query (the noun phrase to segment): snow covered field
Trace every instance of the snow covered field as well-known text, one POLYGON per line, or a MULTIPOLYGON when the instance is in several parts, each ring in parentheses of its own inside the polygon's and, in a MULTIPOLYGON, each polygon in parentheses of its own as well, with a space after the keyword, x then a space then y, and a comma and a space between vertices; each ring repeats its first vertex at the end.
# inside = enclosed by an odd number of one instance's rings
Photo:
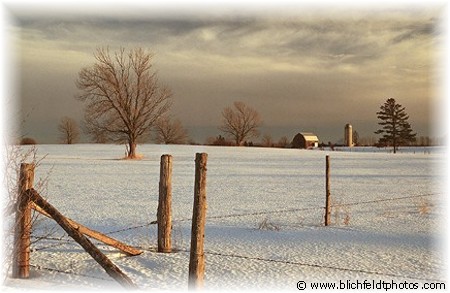
MULTIPOLYGON (((145 145, 139 145, 138 150, 145 158, 138 161, 119 160, 125 150, 122 145, 38 145, 39 156, 47 155, 36 171, 36 181, 48 177, 48 183, 41 193, 65 215, 87 226, 145 250, 141 256, 127 257, 113 249, 99 244, 111 259, 143 289, 187 290, 190 236, 194 182, 194 160, 196 152, 208 152, 207 191, 208 206, 205 239, 206 263, 205 288, 212 290, 249 290, 272 289, 297 291, 296 283, 302 280, 309 284, 314 281, 365 280, 406 281, 419 283, 445 281, 446 257, 443 243, 446 238, 443 219, 446 211, 444 200, 445 177, 442 170, 445 153, 440 151, 395 154, 363 152, 333 152, 286 149, 145 145), (173 245, 177 252, 169 254, 156 254, 156 225, 150 223, 156 220, 160 155, 173 154, 173 245), (323 227, 325 192, 325 154, 331 156, 332 227, 323 227)), ((32 245, 32 278, 28 280, 7 280, 5 284, 11 288, 74 289, 87 288, 120 288, 88 254, 49 220, 41 219, 34 229, 33 237, 47 236, 32 245)))

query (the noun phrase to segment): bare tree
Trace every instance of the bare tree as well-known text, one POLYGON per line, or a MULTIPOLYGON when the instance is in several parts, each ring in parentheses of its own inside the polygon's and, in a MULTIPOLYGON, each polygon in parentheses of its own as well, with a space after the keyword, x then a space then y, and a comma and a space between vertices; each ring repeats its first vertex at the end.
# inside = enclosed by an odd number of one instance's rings
POLYGON ((223 136, 220 135, 216 137, 208 137, 206 141, 207 146, 208 145, 223 146, 231 146, 233 143, 225 139, 223 136))
POLYGON ((37 142, 34 138, 28 137, 24 137, 20 140, 19 144, 22 145, 36 145, 37 143, 37 142))
POLYGON ((272 137, 270 134, 265 134, 262 139, 262 146, 267 147, 273 147, 274 145, 272 137))
POLYGON ((353 141, 353 145, 355 146, 359 146, 359 138, 360 140, 359 133, 355 130, 353 130, 352 137, 353 141))
POLYGON ((172 121, 170 117, 165 115, 157 120, 155 126, 156 135, 156 139, 157 143, 170 144, 185 144, 188 139, 188 135, 186 129, 184 128, 179 120, 174 120, 172 121))
POLYGON ((63 117, 60 121, 60 122, 58 126, 58 130, 60 134, 60 141, 63 143, 68 144, 72 144, 77 142, 79 138, 80 134, 78 123, 73 119, 69 117, 63 117))
POLYGON ((235 142, 235 144, 239 146, 243 144, 244 140, 253 137, 258 137, 259 135, 258 129, 261 124, 261 119, 259 113, 254 109, 248 106, 242 102, 237 101, 233 103, 234 109, 230 107, 226 107, 222 112, 222 126, 219 127, 219 129, 232 138, 235 142))
POLYGON ((282 136, 279 140, 277 144, 279 146, 277 147, 285 148, 289 145, 289 141, 288 137, 284 136, 282 136))
POLYGON ((138 140, 149 136, 151 130, 157 120, 168 111, 171 105, 172 93, 168 88, 160 85, 155 72, 153 72, 152 55, 141 48, 133 49, 126 53, 123 47, 112 56, 107 48, 97 49, 94 55, 96 61, 92 66, 84 68, 80 71, 76 85, 82 92, 77 98, 85 103, 85 120, 89 128, 97 130, 101 133, 107 135, 109 141, 128 144, 127 158, 137 158, 136 147, 138 140))

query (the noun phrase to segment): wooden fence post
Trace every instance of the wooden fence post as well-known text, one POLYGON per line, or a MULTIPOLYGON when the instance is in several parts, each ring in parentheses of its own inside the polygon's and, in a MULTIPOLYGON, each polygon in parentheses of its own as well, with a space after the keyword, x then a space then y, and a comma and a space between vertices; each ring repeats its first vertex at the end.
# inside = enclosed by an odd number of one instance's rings
POLYGON ((79 244, 82 246, 85 251, 89 253, 94 260, 103 267, 107 274, 113 278, 124 287, 130 289, 137 289, 137 287, 131 279, 125 274, 95 246, 92 242, 77 229, 71 225, 71 223, 54 207, 44 199, 33 189, 30 189, 25 192, 28 198, 32 201, 55 220, 67 233, 71 237, 79 244))
POLYGON ((326 155, 326 191, 325 210, 325 226, 331 225, 330 224, 331 211, 330 188, 330 160, 329 155, 326 155))
MULTIPOLYGON (((126 254, 130 256, 135 256, 143 253, 143 251, 130 246, 126 244, 97 231, 91 229, 69 218, 65 217, 67 221, 72 227, 84 235, 88 236, 94 239, 102 242, 107 245, 114 247, 120 250, 126 254)), ((48 218, 53 219, 51 215, 46 212, 40 207, 33 202, 32 203, 32 208, 41 214, 48 218)))
POLYGON ((157 213, 158 235, 158 252, 171 253, 171 234, 172 218, 171 214, 172 194, 171 180, 172 174, 172 155, 161 155, 160 171, 159 194, 159 201, 157 213))
POLYGON ((204 279, 204 271, 205 267, 204 258, 204 241, 205 221, 207 204, 206 203, 206 177, 207 153, 197 153, 195 161, 195 173, 194 196, 194 201, 192 222, 190 254, 189 271, 189 280, 188 285, 189 289, 200 289, 203 287, 204 279))
POLYGON ((26 193, 27 190, 33 187, 34 181, 34 173, 35 165, 33 164, 22 163, 20 166, 17 203, 16 208, 16 213, 14 243, 13 261, 12 270, 12 278, 29 278, 30 242, 32 220, 31 209, 31 203, 29 198, 26 193))

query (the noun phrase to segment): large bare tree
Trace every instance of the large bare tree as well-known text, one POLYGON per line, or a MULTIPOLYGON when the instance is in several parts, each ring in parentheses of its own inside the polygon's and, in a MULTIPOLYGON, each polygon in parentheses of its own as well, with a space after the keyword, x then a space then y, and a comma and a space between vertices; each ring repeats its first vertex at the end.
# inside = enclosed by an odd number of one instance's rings
POLYGON ((170 109, 172 93, 167 87, 160 85, 156 74, 152 69, 152 59, 153 55, 140 48, 133 49, 127 52, 123 48, 111 55, 108 49, 100 48, 94 54, 95 62, 92 66, 84 68, 80 71, 76 85, 82 92, 77 98, 85 103, 85 122, 89 129, 107 135, 108 140, 120 143, 128 143, 127 158, 137 158, 136 147, 138 140, 151 136, 150 132, 156 121, 170 109))
POLYGON ((166 144, 184 144, 187 142, 188 138, 187 130, 184 128, 179 120, 172 120, 168 115, 164 115, 164 116, 157 120, 155 125, 156 137, 156 142, 166 144))
POLYGON ((242 145, 245 140, 254 137, 258 137, 259 133, 258 129, 262 123, 261 118, 258 112, 254 109, 248 106, 242 102, 237 101, 233 103, 234 108, 230 107, 226 107, 222 112, 222 125, 218 128, 234 140, 235 144, 239 146, 242 145))
POLYGON ((58 130, 60 134, 60 141, 63 143, 68 144, 72 144, 77 142, 79 138, 80 134, 80 132, 78 124, 75 120, 69 117, 63 117, 60 121, 59 125, 58 126, 58 130))

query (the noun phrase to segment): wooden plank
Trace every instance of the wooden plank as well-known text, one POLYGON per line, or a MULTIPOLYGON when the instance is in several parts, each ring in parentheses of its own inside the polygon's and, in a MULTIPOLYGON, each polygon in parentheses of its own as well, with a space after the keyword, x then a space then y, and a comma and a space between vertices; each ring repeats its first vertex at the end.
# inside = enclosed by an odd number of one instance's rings
POLYGON ((32 221, 31 208, 29 198, 25 194, 26 190, 33 187, 34 181, 34 173, 35 165, 33 164, 22 163, 20 167, 18 189, 18 194, 16 210, 16 216, 14 240, 14 250, 13 255, 12 276, 14 278, 29 278, 29 272, 30 248, 31 240, 30 241, 32 221))
POLYGON ((25 192, 26 196, 38 206, 42 208, 47 213, 78 243, 83 247, 85 251, 89 253, 104 269, 106 273, 124 287, 130 289, 137 289, 137 287, 131 279, 125 274, 113 263, 85 236, 71 225, 67 220, 60 212, 44 199, 33 189, 30 189, 25 192))
POLYGON ((329 155, 326 155, 326 191, 325 210, 325 226, 327 226, 331 224, 331 219, 330 221, 331 213, 331 198, 330 200, 331 195, 330 188, 330 159, 329 155))
POLYGON ((171 180, 172 176, 172 156, 168 155, 161 155, 160 171, 159 194, 159 200, 157 213, 158 233, 158 252, 169 253, 171 252, 171 239, 172 219, 171 214, 172 192, 171 180))
POLYGON ((197 153, 195 163, 194 201, 193 212, 191 238, 190 258, 189 267, 189 280, 188 285, 189 289, 202 289, 204 282, 205 261, 204 256, 204 240, 205 224, 207 203, 206 202, 206 177, 207 153, 197 153))
MULTIPOLYGON (((105 244, 116 248, 130 256, 135 256, 143 253, 143 251, 136 248, 130 246, 124 243, 99 232, 86 227, 86 226, 82 225, 71 219, 66 217, 66 219, 73 228, 77 230, 81 233, 94 239, 100 241, 105 244)), ((52 217, 40 207, 33 203, 31 207, 43 215, 51 219, 52 217)))

